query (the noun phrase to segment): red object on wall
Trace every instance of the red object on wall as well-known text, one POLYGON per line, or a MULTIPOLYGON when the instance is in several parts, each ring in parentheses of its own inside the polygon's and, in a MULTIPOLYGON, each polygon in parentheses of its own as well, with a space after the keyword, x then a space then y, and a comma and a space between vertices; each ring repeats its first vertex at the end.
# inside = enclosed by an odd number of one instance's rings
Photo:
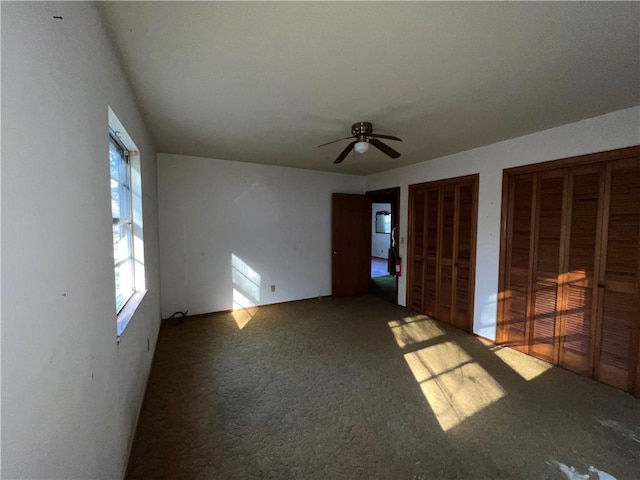
POLYGON ((395 267, 395 275, 398 277, 402 276, 401 275, 401 259, 399 256, 396 260, 395 267))

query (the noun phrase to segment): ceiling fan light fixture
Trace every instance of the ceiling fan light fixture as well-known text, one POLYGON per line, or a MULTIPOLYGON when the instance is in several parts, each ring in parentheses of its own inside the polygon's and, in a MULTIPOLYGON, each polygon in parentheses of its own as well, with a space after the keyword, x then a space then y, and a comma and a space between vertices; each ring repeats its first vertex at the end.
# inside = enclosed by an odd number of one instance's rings
POLYGON ((349 139, 353 139, 342 151, 335 160, 334 164, 341 164, 353 150, 361 154, 367 152, 372 145, 386 155, 394 159, 399 158, 401 154, 378 139, 379 138, 397 141, 403 141, 399 138, 394 136, 373 133, 373 127, 371 123, 367 122, 358 122, 352 125, 351 132, 351 136, 319 145, 320 147, 349 139))
POLYGON ((367 152, 369 149, 369 143, 366 141, 358 141, 354 146, 355 151, 361 154, 367 152))

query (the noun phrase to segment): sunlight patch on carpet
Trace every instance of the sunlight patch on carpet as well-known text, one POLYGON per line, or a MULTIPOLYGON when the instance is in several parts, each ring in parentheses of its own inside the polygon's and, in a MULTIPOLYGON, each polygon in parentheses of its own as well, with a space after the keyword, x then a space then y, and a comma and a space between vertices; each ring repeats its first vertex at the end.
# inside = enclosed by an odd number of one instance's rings
POLYGON ((253 305, 251 301, 236 289, 233 289, 233 306, 232 315, 239 329, 242 330, 254 316, 258 310, 257 306, 253 305))
POLYGON ((436 416, 442 430, 447 431, 489 406, 506 395, 505 391, 495 379, 454 342, 445 342, 403 355, 432 410, 436 416))
POLYGON ((408 346, 427 341, 445 334, 444 330, 439 326, 435 320, 423 315, 407 316, 400 320, 394 320, 387 323, 392 332, 399 347, 404 348, 408 346))
POLYGON ((507 348, 498 347, 492 351, 494 354, 520 376, 527 381, 531 381, 544 373, 553 367, 553 365, 520 352, 507 348))

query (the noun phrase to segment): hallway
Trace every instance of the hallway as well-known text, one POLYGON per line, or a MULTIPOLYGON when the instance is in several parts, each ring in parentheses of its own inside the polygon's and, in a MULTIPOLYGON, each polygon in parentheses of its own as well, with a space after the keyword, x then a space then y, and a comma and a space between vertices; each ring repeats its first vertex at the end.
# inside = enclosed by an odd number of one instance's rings
POLYGON ((338 299, 322 298, 257 308, 253 310, 188 317, 185 322, 162 327, 129 465, 128 478, 145 479, 275 478, 298 479, 470 479, 505 478, 566 479, 559 469, 572 466, 583 475, 591 465, 614 476, 617 480, 632 479, 640 469, 640 401, 623 392, 470 335, 371 296, 338 299))
POLYGON ((388 270, 388 260, 386 259, 375 257, 371 257, 371 278, 382 276, 389 275, 388 270))

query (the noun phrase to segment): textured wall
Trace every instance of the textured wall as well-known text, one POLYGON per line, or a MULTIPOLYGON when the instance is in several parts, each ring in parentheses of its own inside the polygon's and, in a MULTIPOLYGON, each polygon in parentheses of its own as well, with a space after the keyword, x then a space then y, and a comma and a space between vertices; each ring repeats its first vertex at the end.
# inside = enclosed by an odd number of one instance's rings
POLYGON ((191 314, 201 313, 329 295, 331 290, 331 204, 333 192, 364 193, 364 177, 194 157, 159 154, 159 182, 162 312, 164 318, 176 311, 188 309, 191 314))
POLYGON ((119 478, 123 476, 159 328, 159 287, 156 155, 94 4, 86 3, 60 3, 2 2, 2 413, 2 478, 119 478), (108 106, 113 109, 141 151, 147 294, 118 344, 116 334, 111 207, 108 153, 108 106))

